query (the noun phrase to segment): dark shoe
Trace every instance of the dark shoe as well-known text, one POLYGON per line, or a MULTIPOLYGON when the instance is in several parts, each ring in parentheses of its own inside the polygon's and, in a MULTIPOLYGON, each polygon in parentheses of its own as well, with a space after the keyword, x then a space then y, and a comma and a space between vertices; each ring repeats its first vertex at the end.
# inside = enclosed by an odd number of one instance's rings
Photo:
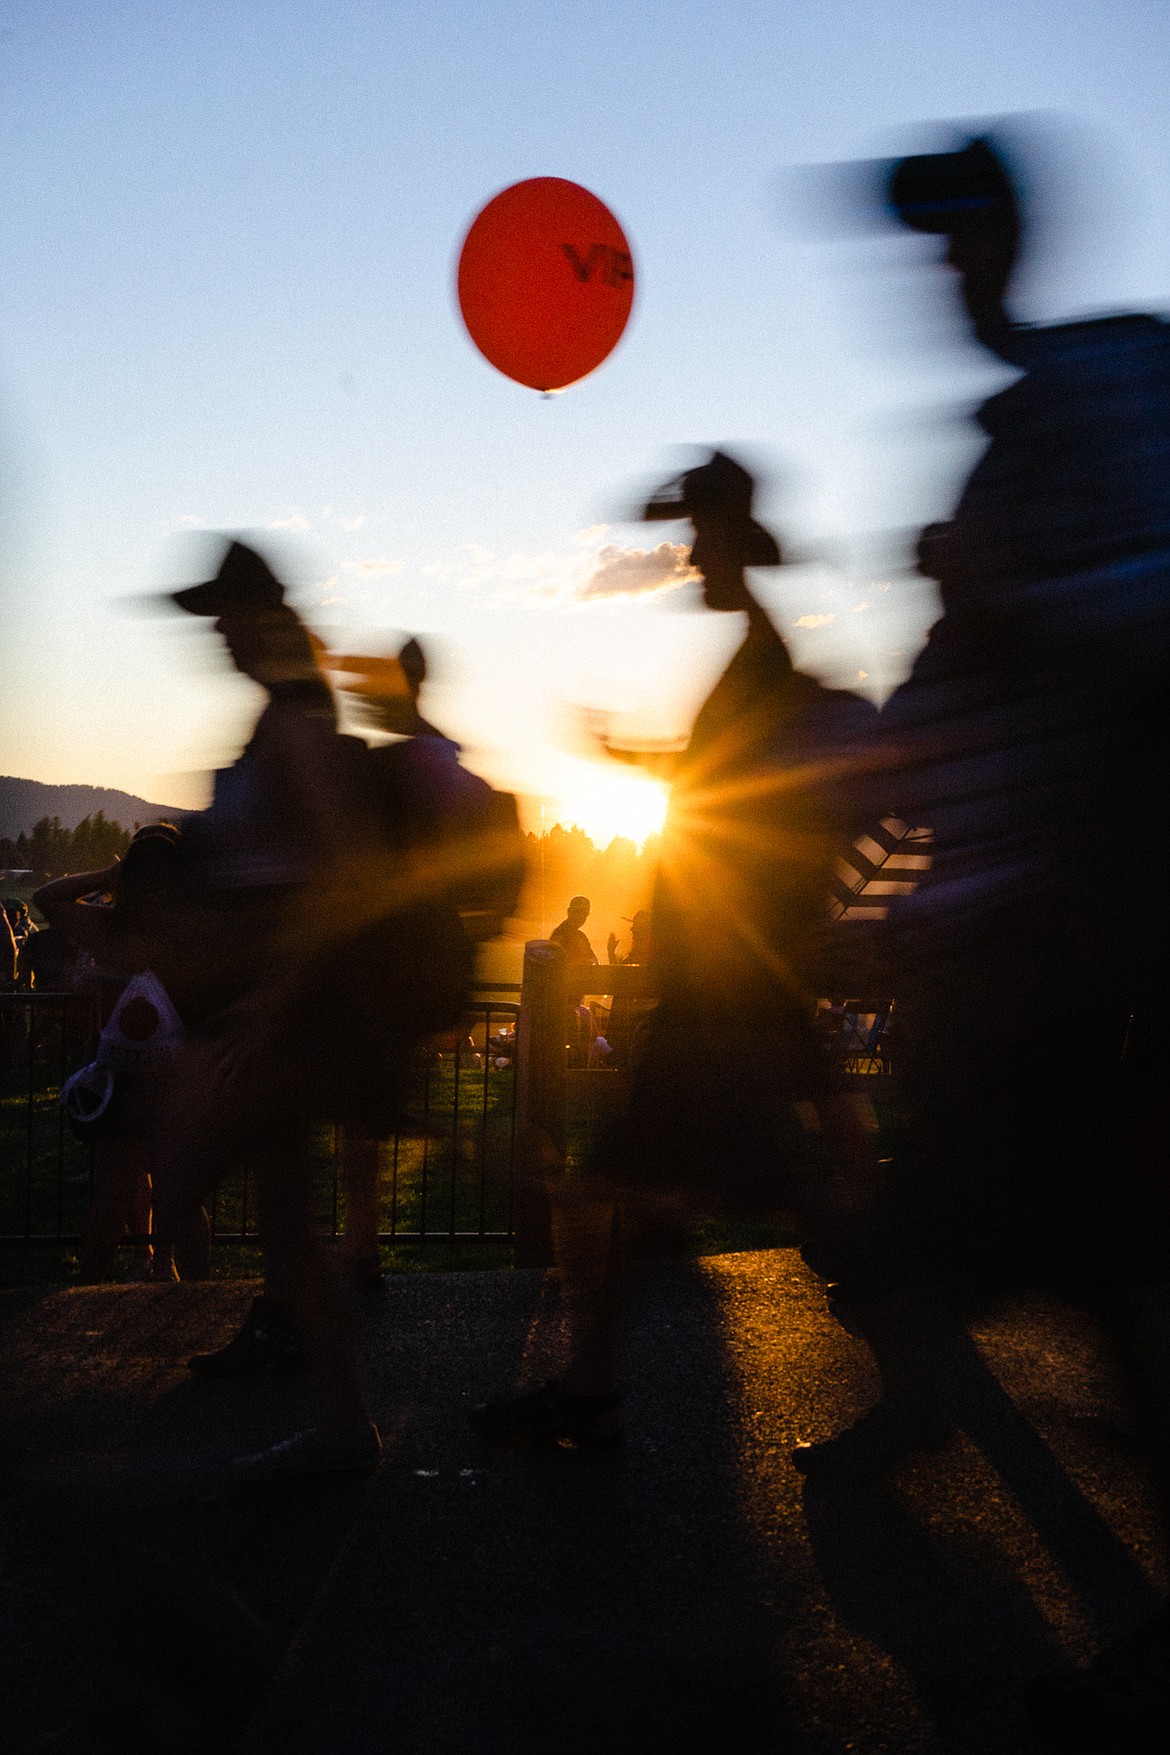
POLYGON ((385 1285, 385 1277, 380 1253, 368 1257, 360 1258, 341 1257, 343 1274, 348 1284, 357 1291, 374 1291, 383 1289, 385 1285))
POLYGON ((471 1425, 484 1438, 497 1444, 570 1450, 614 1449, 625 1440, 621 1393, 616 1392, 598 1397, 580 1397, 564 1391, 554 1379, 538 1390, 524 1396, 504 1398, 474 1407, 470 1416, 471 1425))
POLYGON ((280 1301, 260 1296, 255 1299, 239 1331, 225 1346, 215 1352, 196 1354, 189 1359, 188 1366, 194 1374, 212 1377, 237 1377, 268 1371, 299 1371, 307 1368, 303 1339, 298 1325, 290 1310, 280 1301))
POLYGON ((793 1450, 791 1459, 799 1474, 818 1484, 849 1486, 880 1479, 916 1452, 944 1449, 954 1435, 955 1423, 937 1410, 911 1409, 884 1399, 842 1434, 818 1443, 802 1443, 793 1450))
POLYGON ((381 1463, 382 1448, 378 1429, 370 1421, 366 1427, 343 1439, 326 1437, 315 1428, 300 1432, 260 1453, 235 1459, 231 1466, 232 1481, 242 1485, 258 1485, 327 1474, 372 1473, 381 1463))
POLYGON ((1170 1613, 1165 1612, 1105 1651, 1087 1669, 1035 1682, 1026 1692, 1026 1702, 1036 1728, 1095 1749, 1164 1749, 1170 1737, 1170 1613))

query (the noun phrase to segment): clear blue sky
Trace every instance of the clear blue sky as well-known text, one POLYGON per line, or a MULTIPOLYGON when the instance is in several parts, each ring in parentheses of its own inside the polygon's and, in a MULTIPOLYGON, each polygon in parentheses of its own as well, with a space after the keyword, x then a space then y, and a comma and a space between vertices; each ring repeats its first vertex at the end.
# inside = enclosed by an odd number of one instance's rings
POLYGON ((737 630, 689 612, 689 593, 581 599, 601 548, 649 547, 683 532, 620 523, 633 489, 673 468, 679 447, 721 440, 773 472, 765 513, 797 543, 829 545, 839 565, 797 567, 765 582, 779 622, 808 666, 880 687, 904 669, 931 611, 928 597, 858 535, 944 514, 972 442, 958 414, 992 378, 920 285, 928 243, 815 237, 797 219, 785 167, 913 146, 923 120, 1055 108, 1100 131, 1113 160, 1107 179, 1087 177, 1080 247, 1029 292, 1035 314, 1170 301, 1170 12, 1168 0, 770 0, 391 3, 159 0, 0 0, 0 552, 3 564, 3 771, 116 785, 179 803, 194 793, 192 773, 233 755, 255 703, 209 656, 206 629, 127 617, 117 601, 199 570, 191 530, 279 527, 307 610, 335 639, 388 648, 399 628, 433 634, 444 668, 431 708, 464 735, 484 766, 572 808, 582 772, 564 756, 574 699, 629 708, 641 728, 680 729, 737 630), (639 296, 625 341, 597 375, 550 402, 505 381, 471 349, 452 304, 453 258, 469 218, 498 187, 542 173, 582 181, 618 212, 635 250, 639 296))

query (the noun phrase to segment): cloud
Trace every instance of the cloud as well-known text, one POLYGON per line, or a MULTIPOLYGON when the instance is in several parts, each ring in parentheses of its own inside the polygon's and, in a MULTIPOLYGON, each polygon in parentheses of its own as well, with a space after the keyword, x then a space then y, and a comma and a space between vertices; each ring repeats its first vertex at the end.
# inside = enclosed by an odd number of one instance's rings
POLYGON ((811 630, 828 625, 835 621, 836 617, 834 613, 827 613, 823 614, 807 614, 799 618, 792 624, 793 628, 811 630))
POLYGON ((367 515, 358 515, 350 518, 342 518, 338 520, 341 529, 346 532, 354 532, 359 531, 368 523, 367 515))
POLYGON ((191 514, 184 514, 179 516, 178 521, 180 526, 191 528, 197 528, 202 526, 203 520, 199 515, 191 514))
POLYGON ((379 575, 386 576, 399 573, 404 570, 405 562, 381 558, 374 558, 346 564, 347 569, 362 575, 379 575))
POLYGON ((320 583, 318 587, 317 607, 323 607, 346 602, 346 598, 339 588, 340 584, 339 575, 334 574, 320 583))
POLYGON ((591 548, 596 546, 608 532, 610 528, 609 524, 599 523, 584 528, 575 533, 571 540, 573 546, 581 548, 591 548))
MULTIPOLYGON (((492 601, 510 604, 528 603, 567 609, 605 600, 642 600, 672 590, 697 576, 689 566, 687 546, 664 542, 652 551, 611 545, 586 549, 575 537, 573 549, 498 553, 477 542, 462 543, 447 559, 430 561, 414 569, 418 576, 462 592, 485 591, 492 601)), ((343 562, 342 571, 351 576, 387 575, 404 571, 404 562, 379 559, 343 562)), ((594 526, 587 532, 593 545, 609 526, 594 526)))
POLYGON ((311 527, 309 521, 298 507, 290 507, 287 516, 283 519, 270 522, 267 527, 271 530, 286 530, 298 533, 306 533, 311 527))
POLYGON ((607 545, 598 552, 596 568, 577 593, 583 599, 645 596, 674 589, 698 577, 689 563, 689 545, 664 542, 651 550, 607 545))

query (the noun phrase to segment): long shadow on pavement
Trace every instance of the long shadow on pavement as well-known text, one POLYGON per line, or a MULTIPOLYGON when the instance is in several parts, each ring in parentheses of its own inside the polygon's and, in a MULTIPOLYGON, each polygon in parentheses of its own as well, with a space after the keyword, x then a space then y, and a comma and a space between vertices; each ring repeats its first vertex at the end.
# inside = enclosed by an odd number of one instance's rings
MULTIPOLYGON (((251 1751, 361 1755, 391 1747, 412 1755, 509 1755, 519 1750, 618 1755, 772 1755, 797 1748, 779 1693, 753 1553, 740 1523, 715 1300, 699 1271, 675 1266, 649 1276, 638 1305, 630 1354, 632 1441, 623 1457, 501 1455, 482 1449, 464 1424, 468 1399, 510 1386, 476 1369, 451 1372, 448 1383, 465 1391, 406 1424, 317 1617, 301 1640, 282 1695, 248 1746, 251 1751)), ((529 1381, 556 1370, 556 1313, 547 1309, 527 1351, 529 1381)))
MULTIPOLYGON (((1028 1678, 1067 1667, 1068 1658, 1028 1585, 1025 1566, 1003 1546, 1002 1531, 983 1528, 977 1516, 940 1533, 898 1497, 897 1491, 845 1491, 805 1484, 803 1501, 808 1534, 831 1605, 844 1622, 876 1643, 906 1671, 938 1731, 938 1747, 956 1755, 1002 1755, 1039 1748, 1026 1722, 1019 1696, 1028 1678)), ((1160 1600, 1132 1553, 1119 1541, 997 1381, 972 1341, 967 1337, 955 1349, 953 1381, 963 1427, 1000 1479, 1033 1532, 1075 1591, 1092 1624, 1110 1635, 1154 1612, 1160 1600)), ((945 1469, 955 1461, 953 1452, 933 1467, 941 1500, 946 1497, 945 1469)), ((861 1738, 853 1747, 861 1751, 887 1747, 861 1738)))

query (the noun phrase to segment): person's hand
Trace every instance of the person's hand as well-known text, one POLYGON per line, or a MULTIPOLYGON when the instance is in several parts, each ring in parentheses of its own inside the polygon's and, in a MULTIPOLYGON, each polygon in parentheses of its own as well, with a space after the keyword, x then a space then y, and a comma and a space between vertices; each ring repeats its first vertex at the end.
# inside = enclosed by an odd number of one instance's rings
POLYGON ((607 938, 607 952, 608 958, 611 964, 616 961, 616 955, 618 944, 618 935, 612 931, 607 938))

